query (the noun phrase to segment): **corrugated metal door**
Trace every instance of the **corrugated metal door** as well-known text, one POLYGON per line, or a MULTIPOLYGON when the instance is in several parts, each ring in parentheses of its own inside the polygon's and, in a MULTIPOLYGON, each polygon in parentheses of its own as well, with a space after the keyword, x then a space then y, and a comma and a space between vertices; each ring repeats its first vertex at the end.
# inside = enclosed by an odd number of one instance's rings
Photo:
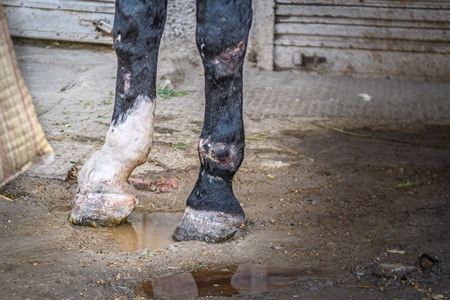
POLYGON ((407 0, 403 1, 343 0, 339 1, 327 0, 276 0, 274 37, 274 69, 291 69, 296 68, 343 75, 390 76, 395 77, 415 77, 449 81, 450 75, 450 1, 421 1, 407 0))
POLYGON ((108 44, 112 44, 112 40, 110 32, 112 27, 114 16, 114 0, 20 0, 3 0, 11 36, 41 39, 48 39, 83 42, 108 44))

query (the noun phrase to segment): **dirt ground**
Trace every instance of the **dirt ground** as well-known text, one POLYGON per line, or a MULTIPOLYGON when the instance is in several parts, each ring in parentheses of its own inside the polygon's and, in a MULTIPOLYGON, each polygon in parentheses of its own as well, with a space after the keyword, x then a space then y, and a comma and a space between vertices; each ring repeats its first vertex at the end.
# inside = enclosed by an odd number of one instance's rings
MULTIPOLYGON (((413 125, 353 124, 349 122, 314 121, 265 132, 260 138, 247 140, 246 159, 235 179, 235 193, 245 209, 248 221, 232 240, 221 244, 208 244, 197 242, 174 243, 163 249, 142 249, 132 252, 120 252, 120 242, 107 239, 103 229, 75 228, 54 212, 55 208, 69 206, 76 189, 76 181, 69 179, 62 181, 23 176, 0 190, 0 194, 12 198, 14 203, 1 198, 0 235, 2 241, 0 267, 2 296, 11 299, 141 299, 134 291, 137 285, 149 280, 195 271, 202 268, 229 268, 233 266, 254 266, 289 267, 305 271, 308 276, 300 276, 291 287, 256 293, 242 293, 232 297, 253 299, 448 299, 450 290, 450 189, 450 125, 417 126, 413 125)), ((184 202, 195 180, 197 167, 184 170, 171 170, 158 174, 159 178, 175 178, 178 187, 160 191, 138 190, 140 202, 135 213, 152 210, 177 211, 184 209, 184 202)), ((195 132, 191 132, 192 143, 185 149, 166 151, 169 155, 182 151, 184 156, 196 159, 195 132)), ((175 280, 166 284, 172 289, 180 289, 175 280)), ((122 238, 122 243, 132 243, 132 234, 122 238)), ((165 145, 156 143, 154 148, 164 151, 165 145)), ((159 298, 181 298, 168 295, 159 298)))
MULTIPOLYGON (((36 104, 37 113, 61 163, 64 176, 45 176, 32 170, 1 189, 0 194, 12 199, 0 198, 0 286, 2 299, 142 299, 149 296, 158 299, 184 299, 207 296, 218 299, 224 296, 247 299, 450 299, 450 125, 446 122, 392 122, 330 118, 311 118, 255 117, 256 113, 245 116, 247 143, 244 162, 235 178, 234 191, 247 215, 247 221, 232 240, 219 244, 192 242, 172 243, 170 237, 196 179, 198 170, 197 143, 201 127, 202 103, 192 105, 182 96, 178 108, 191 113, 174 113, 171 102, 161 101, 155 124, 154 145, 146 165, 134 172, 130 181, 135 185, 140 203, 129 219, 130 223, 118 229, 100 229, 76 227, 66 222, 67 210, 76 192, 76 173, 87 157, 80 154, 81 145, 90 151, 102 145, 108 124, 105 115, 110 114, 113 67, 102 67, 103 53, 93 51, 89 54, 96 63, 100 76, 90 72, 92 66, 85 67, 83 52, 62 53, 60 59, 44 47, 19 50, 19 63, 30 71, 24 75, 36 104), (171 212, 165 217, 170 225, 160 223, 148 228, 141 217, 152 212, 171 212), (137 240, 144 228, 161 234, 161 243, 149 246, 137 240), (288 286, 276 285, 282 274, 292 278, 288 286), (223 281, 208 281, 212 273, 201 273, 210 269, 223 281), (63 106, 70 97, 74 98, 72 111, 63 106), (232 283, 233 291, 216 289, 232 283), (99 76, 97 81, 88 79, 88 75, 99 76), (107 89, 98 84, 108 80, 107 89), (235 282, 250 282, 241 287, 235 282), (38 68, 37 62, 41 62, 44 70, 38 68), (251 279, 242 279, 245 272, 251 279), (71 154, 80 158, 72 161, 71 154)), ((177 57, 182 72, 166 61, 163 54, 161 82, 167 79, 178 89, 202 90, 201 64, 177 57), (194 84, 185 78, 196 77, 194 84)), ((254 98, 259 98, 257 91, 270 92, 271 86, 251 89, 254 98)), ((293 107, 300 109, 304 100, 293 98, 293 107)), ((259 72, 250 68, 246 72, 247 78, 259 72)), ((184 97, 202 97, 201 92, 197 92, 184 97)), ((276 86, 281 79, 267 77, 276 86)), ((277 109, 285 105, 276 102, 277 109)))

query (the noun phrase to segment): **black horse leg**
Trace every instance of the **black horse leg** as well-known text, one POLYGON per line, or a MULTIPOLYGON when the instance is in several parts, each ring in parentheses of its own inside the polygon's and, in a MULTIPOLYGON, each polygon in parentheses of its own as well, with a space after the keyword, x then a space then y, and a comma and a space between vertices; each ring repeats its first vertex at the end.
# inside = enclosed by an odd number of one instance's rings
POLYGON ((182 219, 173 235, 174 240, 197 240, 209 242, 219 242, 229 238, 234 234, 245 219, 245 214, 233 193, 232 182, 234 176, 243 161, 245 142, 242 112, 243 84, 242 71, 252 17, 251 0, 217 0, 213 1, 197 0, 197 18, 196 43, 203 62, 205 78, 205 93, 206 99, 204 123, 199 142, 198 149, 201 164, 197 182, 187 201, 187 206, 182 219))

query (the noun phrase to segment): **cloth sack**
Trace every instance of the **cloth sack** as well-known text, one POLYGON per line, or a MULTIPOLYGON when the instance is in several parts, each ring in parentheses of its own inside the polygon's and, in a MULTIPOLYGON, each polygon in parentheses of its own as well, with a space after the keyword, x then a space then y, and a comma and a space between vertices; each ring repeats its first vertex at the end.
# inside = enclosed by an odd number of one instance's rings
POLYGON ((25 171, 34 163, 43 158, 47 159, 53 157, 53 150, 46 139, 41 126, 38 121, 31 97, 20 73, 14 52, 12 40, 10 36, 4 9, 0 2, 0 187, 6 184, 25 171))

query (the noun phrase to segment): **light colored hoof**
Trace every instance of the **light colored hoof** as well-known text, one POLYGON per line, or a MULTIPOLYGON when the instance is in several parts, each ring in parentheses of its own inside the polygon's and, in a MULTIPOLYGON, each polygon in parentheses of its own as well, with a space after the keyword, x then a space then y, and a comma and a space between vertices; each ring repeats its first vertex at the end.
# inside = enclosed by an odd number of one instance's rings
POLYGON ((87 194, 78 193, 74 199, 68 219, 73 224, 78 225, 96 227, 109 227, 119 225, 125 222, 137 203, 137 199, 132 195, 126 195, 110 193, 85 193, 87 194))
POLYGON ((227 213, 211 211, 204 211, 196 210, 187 206, 184 214, 178 226, 172 236, 173 240, 180 241, 195 240, 210 243, 216 243, 224 241, 232 237, 245 220, 245 215, 232 215, 227 213))

